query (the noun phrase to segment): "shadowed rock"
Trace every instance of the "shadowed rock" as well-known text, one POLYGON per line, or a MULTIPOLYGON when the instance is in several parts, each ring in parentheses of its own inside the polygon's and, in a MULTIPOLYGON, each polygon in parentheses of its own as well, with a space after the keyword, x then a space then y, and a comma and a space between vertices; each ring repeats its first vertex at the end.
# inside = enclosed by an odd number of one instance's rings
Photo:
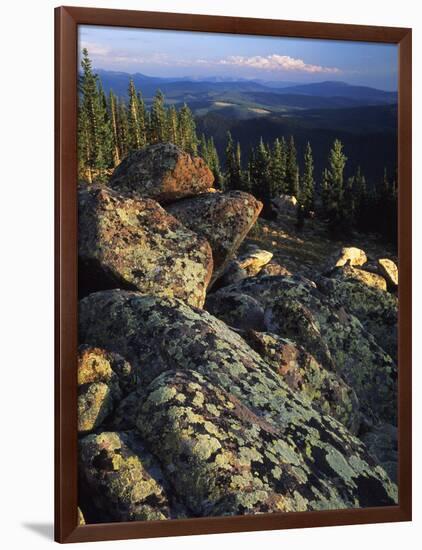
POLYGON ((131 152, 115 170, 109 182, 109 186, 123 195, 136 198, 152 198, 163 204, 182 198, 205 192, 212 187, 214 176, 201 157, 192 157, 172 143, 159 143, 131 152))
POLYGON ((206 238, 210 244, 213 252, 214 270, 212 282, 216 280, 223 272, 228 262, 233 256, 243 241, 248 232, 255 222, 262 208, 262 203, 256 200, 252 195, 239 191, 232 191, 227 193, 208 193, 194 198, 183 200, 168 206, 167 210, 187 227, 196 233, 206 238))
POLYGON ((79 192, 79 286, 81 295, 109 288, 136 289, 143 293, 150 293, 178 297, 195 306, 202 307, 205 297, 205 292, 212 273, 212 252, 206 240, 191 231, 170 215, 151 199, 127 199, 106 188, 96 187, 79 192))
POLYGON ((161 520, 170 518, 170 505, 163 486, 163 477, 159 466, 154 458, 145 448, 137 434, 133 432, 104 432, 99 434, 92 434, 85 437, 79 442, 79 467, 81 482, 82 501, 86 501, 86 506, 91 512, 88 523, 99 523, 111 521, 161 520))

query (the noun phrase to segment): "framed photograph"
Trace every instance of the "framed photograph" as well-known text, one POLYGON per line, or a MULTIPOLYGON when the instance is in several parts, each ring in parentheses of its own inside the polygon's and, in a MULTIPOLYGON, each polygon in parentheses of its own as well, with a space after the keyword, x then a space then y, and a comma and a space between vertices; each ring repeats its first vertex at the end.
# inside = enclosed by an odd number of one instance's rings
POLYGON ((55 537, 58 542, 70 542, 401 521, 411 520, 411 29, 66 7, 56 8, 56 172, 55 537))

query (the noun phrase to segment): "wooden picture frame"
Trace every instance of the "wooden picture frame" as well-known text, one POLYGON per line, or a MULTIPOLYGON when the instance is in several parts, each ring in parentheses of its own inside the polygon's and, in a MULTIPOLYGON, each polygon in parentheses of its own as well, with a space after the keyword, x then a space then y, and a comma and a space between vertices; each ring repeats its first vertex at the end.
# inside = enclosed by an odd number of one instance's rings
POLYGON ((411 75, 411 29, 399 28, 253 19, 244 18, 69 7, 60 7, 55 10, 55 276, 55 540, 60 543, 198 534, 403 521, 411 520, 411 295, 411 112, 412 98, 411 75), (399 197, 399 268, 401 280, 399 290, 399 473, 398 477, 399 501, 398 506, 311 512, 273 513, 250 516, 216 517, 162 521, 97 524, 79 526, 77 518, 77 372, 76 363, 78 339, 77 320, 77 110, 77 25, 100 25, 224 33, 376 42, 397 44, 399 52, 398 155, 399 197))

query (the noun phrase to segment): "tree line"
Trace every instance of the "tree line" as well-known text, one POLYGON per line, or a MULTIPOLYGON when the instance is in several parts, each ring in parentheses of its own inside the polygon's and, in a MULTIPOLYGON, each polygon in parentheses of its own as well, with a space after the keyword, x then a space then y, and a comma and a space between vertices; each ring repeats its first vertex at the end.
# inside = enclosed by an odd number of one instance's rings
POLYGON ((216 187, 223 190, 243 190, 251 193, 264 203, 263 215, 270 218, 273 214, 272 200, 281 195, 288 195, 297 197, 297 226, 301 230, 307 218, 316 215, 324 220, 334 235, 348 234, 355 230, 366 232, 378 232, 389 241, 397 242, 397 184, 384 173, 383 181, 368 185, 359 167, 353 176, 346 179, 344 175, 347 160, 341 141, 335 140, 329 153, 326 167, 317 181, 314 171, 312 148, 308 141, 300 163, 293 136, 276 138, 270 145, 261 139, 257 147, 251 147, 245 159, 243 158, 240 143, 233 140, 232 135, 228 132, 223 166, 220 161, 213 137, 202 135, 198 137, 193 114, 186 104, 177 109, 174 105, 166 106, 163 94, 158 90, 148 110, 140 92, 136 90, 133 80, 129 82, 127 100, 116 97, 112 91, 106 96, 99 78, 94 74, 88 52, 84 48, 81 61, 82 73, 79 78, 78 147, 79 177, 89 183, 94 181, 105 182, 112 170, 129 152, 153 143, 172 142, 191 155, 202 157, 213 172, 216 187))

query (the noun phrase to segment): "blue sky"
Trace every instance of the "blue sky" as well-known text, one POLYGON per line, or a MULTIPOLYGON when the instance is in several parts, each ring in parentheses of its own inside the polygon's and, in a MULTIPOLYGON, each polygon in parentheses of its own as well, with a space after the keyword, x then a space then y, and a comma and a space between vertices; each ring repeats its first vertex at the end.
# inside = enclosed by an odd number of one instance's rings
POLYGON ((79 26, 79 49, 87 48, 95 68, 133 73, 138 72, 151 76, 207 78, 211 76, 305 83, 329 80, 339 80, 354 84, 365 85, 387 90, 397 90, 398 51, 396 45, 353 42, 203 33, 133 29, 118 27, 79 26))

